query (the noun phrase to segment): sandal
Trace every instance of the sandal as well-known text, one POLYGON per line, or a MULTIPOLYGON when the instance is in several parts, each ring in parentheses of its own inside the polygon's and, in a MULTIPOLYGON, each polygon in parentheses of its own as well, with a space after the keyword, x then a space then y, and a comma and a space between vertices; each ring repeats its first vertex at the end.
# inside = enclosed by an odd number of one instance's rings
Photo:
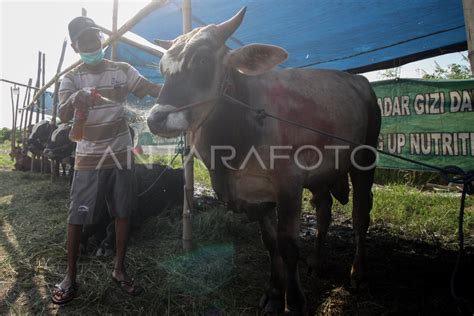
POLYGON ((132 296, 136 296, 142 293, 144 289, 140 286, 134 284, 134 279, 128 280, 119 280, 112 275, 112 280, 120 287, 123 292, 132 296))
POLYGON ((53 303, 59 305, 63 305, 71 301, 76 297, 77 291, 77 285, 75 284, 67 288, 63 288, 60 284, 56 284, 53 289, 51 295, 51 299, 53 303))

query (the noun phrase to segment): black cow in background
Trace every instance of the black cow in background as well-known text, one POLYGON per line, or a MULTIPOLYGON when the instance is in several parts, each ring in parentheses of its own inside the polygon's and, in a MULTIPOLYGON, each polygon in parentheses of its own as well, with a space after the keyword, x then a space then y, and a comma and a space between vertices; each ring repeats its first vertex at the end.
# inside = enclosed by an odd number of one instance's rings
POLYGON ((27 146, 28 150, 32 153, 33 158, 32 167, 32 171, 36 171, 37 169, 34 165, 35 161, 39 161, 39 158, 43 158, 41 165, 39 169, 45 173, 50 173, 50 164, 48 160, 43 156, 43 151, 47 144, 54 130, 58 127, 47 120, 42 120, 34 125, 28 139, 27 146))
MULTIPOLYGON (((74 166, 74 152, 77 144, 69 139, 69 133, 72 127, 72 124, 60 124, 52 133, 50 137, 44 150, 45 156, 55 162, 57 166, 61 165, 62 171, 63 176, 66 176, 66 165, 70 166, 69 172, 70 180, 70 184, 72 181, 74 166)), ((59 168, 56 170, 59 171, 59 168)))
MULTIPOLYGON (((183 169, 169 169, 162 174, 163 170, 167 167, 157 164, 150 165, 134 164, 135 179, 136 197, 130 223, 132 232, 141 226, 146 219, 159 214, 165 209, 169 207, 182 205, 184 180, 183 182, 183 169), (161 174, 163 175, 156 181, 161 174)), ((92 248, 98 247, 96 251, 96 256, 112 256, 115 247, 115 227, 114 222, 110 216, 108 210, 105 209, 101 211, 102 216, 97 224, 84 226, 83 232, 81 238, 81 250, 83 253, 92 248)))

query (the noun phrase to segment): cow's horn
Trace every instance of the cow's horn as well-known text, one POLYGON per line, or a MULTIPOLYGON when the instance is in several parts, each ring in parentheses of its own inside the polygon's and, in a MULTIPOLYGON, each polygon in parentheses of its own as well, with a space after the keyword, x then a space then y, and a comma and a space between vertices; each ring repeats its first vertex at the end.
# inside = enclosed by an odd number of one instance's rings
POLYGON ((172 46, 173 42, 174 41, 168 40, 155 39, 154 42, 157 45, 167 50, 172 46))
POLYGON ((225 42, 236 30, 240 25, 246 12, 246 7, 243 7, 238 13, 228 20, 217 25, 217 31, 222 42, 225 42))

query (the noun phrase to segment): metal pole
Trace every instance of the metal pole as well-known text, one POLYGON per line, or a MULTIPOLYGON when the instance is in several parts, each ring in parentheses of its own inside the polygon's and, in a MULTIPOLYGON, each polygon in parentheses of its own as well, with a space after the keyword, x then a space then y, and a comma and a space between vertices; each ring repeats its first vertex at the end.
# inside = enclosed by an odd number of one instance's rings
POLYGON ((466 34, 467 41, 468 47, 468 58, 470 63, 472 76, 474 73, 474 0, 463 0, 463 6, 466 34))
MULTIPOLYGON (((118 9, 118 0, 114 0, 113 2, 113 6, 112 25, 112 31, 114 35, 117 31, 117 27, 118 9)), ((117 59, 117 44, 115 40, 111 45, 111 59, 114 61, 118 60, 117 59)))
MULTIPOLYGON (((193 206, 194 182, 194 159, 192 154, 188 150, 192 144, 192 135, 189 131, 185 136, 185 164, 184 169, 185 181, 184 192, 183 215, 183 248, 189 251, 192 247, 192 223, 191 218, 193 206)), ((183 28, 183 34, 188 33, 191 29, 191 0, 183 0, 182 8, 183 28)))
POLYGON ((81 13, 82 16, 87 16, 87 10, 84 8, 82 8, 81 13))

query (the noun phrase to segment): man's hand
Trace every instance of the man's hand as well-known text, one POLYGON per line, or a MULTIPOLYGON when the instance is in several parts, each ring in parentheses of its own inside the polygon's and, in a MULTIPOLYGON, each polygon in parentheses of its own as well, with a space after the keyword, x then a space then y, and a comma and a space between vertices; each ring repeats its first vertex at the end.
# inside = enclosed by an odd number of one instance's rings
POLYGON ((89 107, 93 105, 95 101, 93 97, 90 92, 85 90, 86 89, 81 89, 71 95, 72 100, 72 104, 75 109, 81 111, 86 111, 89 107))

